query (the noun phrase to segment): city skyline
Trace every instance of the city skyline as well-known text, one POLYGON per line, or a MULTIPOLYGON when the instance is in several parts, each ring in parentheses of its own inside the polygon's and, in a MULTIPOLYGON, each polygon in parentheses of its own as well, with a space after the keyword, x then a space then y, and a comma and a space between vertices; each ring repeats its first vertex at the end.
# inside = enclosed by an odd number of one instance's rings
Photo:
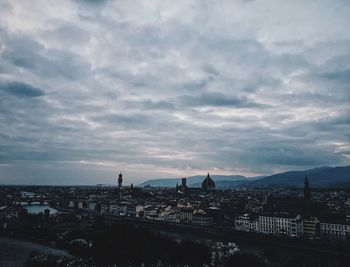
POLYGON ((350 55, 350 5, 348 1, 291 2, 242 0, 231 1, 137 1, 79 1, 0 1, 0 184, 84 184, 115 183, 119 171, 126 178, 124 182, 137 184, 149 178, 165 178, 212 174, 240 174, 248 176, 266 175, 291 170, 302 170, 322 166, 339 166, 350 165, 349 107, 350 55))

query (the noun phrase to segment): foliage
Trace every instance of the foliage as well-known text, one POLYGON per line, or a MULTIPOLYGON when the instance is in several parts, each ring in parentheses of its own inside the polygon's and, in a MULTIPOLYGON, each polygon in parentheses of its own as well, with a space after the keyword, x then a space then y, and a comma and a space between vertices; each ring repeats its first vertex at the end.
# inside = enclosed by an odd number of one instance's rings
POLYGON ((117 225, 109 228, 93 240, 93 246, 91 250, 91 254, 99 266, 105 266, 117 263, 122 264, 126 264, 130 263, 134 265, 139 265, 143 263, 150 265, 160 261, 164 264, 187 264, 191 266, 201 266, 209 261, 209 248, 199 243, 188 241, 177 242, 160 234, 156 234, 143 228, 138 228, 127 225, 117 225))

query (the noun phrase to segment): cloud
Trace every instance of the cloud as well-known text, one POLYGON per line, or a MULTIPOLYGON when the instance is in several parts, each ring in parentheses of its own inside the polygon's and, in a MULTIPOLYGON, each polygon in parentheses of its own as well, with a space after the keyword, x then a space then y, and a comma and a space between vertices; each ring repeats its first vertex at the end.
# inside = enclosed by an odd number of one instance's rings
POLYGON ((19 82, 11 82, 7 83, 1 83, 0 86, 0 91, 2 91, 15 96, 19 97, 30 98, 43 96, 45 94, 43 90, 34 87, 28 84, 19 82))
POLYGON ((28 3, 24 1, 2 1, 0 9, 0 145, 0 182, 13 183, 54 183, 60 176, 65 183, 115 183, 115 173, 126 172, 126 179, 135 180, 150 177, 175 177, 205 173, 214 169, 216 173, 258 175, 293 169, 303 169, 326 165, 349 165, 349 82, 350 34, 348 30, 350 5, 347 1, 321 1, 316 4, 309 1, 296 1, 285 3, 273 0, 259 1, 157 1, 51 1, 45 0, 28 3))
POLYGON ((334 81, 345 82, 349 82, 350 80, 350 70, 348 69, 344 69, 346 70, 342 70, 330 72, 320 73, 319 76, 324 79, 327 80, 334 81))
POLYGON ((239 108, 258 107, 263 107, 263 105, 261 105, 252 101, 251 101, 246 97, 241 97, 241 98, 234 96, 230 96, 219 93, 205 93, 198 96, 181 96, 179 99, 182 105, 187 106, 215 106, 219 107, 222 106, 224 107, 231 106, 239 108))

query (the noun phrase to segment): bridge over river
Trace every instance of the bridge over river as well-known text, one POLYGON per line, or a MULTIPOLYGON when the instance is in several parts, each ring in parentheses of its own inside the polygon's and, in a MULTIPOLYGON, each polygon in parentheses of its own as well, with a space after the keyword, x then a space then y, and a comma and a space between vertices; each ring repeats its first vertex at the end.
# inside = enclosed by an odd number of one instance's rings
POLYGON ((38 204, 42 205, 46 205, 51 203, 51 200, 44 194, 40 194, 29 192, 21 192, 21 196, 18 198, 14 200, 14 204, 25 204, 29 205, 34 204, 38 205, 38 204))

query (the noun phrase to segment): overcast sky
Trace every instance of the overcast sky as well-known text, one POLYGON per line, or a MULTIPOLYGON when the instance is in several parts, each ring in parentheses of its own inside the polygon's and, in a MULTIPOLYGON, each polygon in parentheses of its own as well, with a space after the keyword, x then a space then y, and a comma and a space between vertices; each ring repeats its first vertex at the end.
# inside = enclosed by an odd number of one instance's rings
POLYGON ((114 183, 119 170, 124 174, 126 184, 139 182, 150 177, 177 177, 198 174, 241 174, 250 176, 275 173, 286 170, 301 170, 324 165, 350 165, 350 0, 306 1, 235 0, 221 1, 214 0, 74 1, 56 1, 0 0, 0 183, 24 184, 79 184, 114 183))

